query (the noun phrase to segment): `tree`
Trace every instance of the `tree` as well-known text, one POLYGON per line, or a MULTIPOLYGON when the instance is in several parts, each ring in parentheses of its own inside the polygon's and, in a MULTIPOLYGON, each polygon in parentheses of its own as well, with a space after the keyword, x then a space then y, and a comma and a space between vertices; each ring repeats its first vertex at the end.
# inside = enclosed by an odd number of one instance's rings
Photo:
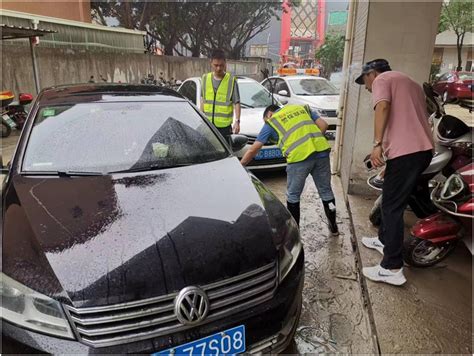
POLYGON ((465 34, 469 32, 473 32, 473 16, 474 14, 472 2, 468 0, 451 0, 447 3, 442 4, 441 23, 446 26, 446 28, 455 32, 457 40, 456 42, 458 57, 458 64, 456 70, 462 70, 462 51, 465 34))
MULTIPOLYGON (((267 29, 273 16, 277 17, 282 8, 283 0, 259 1, 246 1, 240 2, 225 0, 202 2, 190 0, 162 1, 116 0, 91 0, 91 11, 93 18, 106 26, 108 16, 118 21, 119 26, 147 31, 151 37, 157 40, 164 46, 165 54, 172 56, 178 43, 191 52, 196 57, 203 53, 207 54, 216 48, 222 48, 229 58, 237 59, 241 57, 246 44, 251 39, 259 33, 267 29)), ((301 0, 289 0, 289 6, 297 6, 301 0)))
POLYGON ((325 40, 324 44, 318 49, 315 55, 315 58, 320 61, 323 67, 321 75, 324 77, 329 78, 330 74, 335 71, 338 67, 342 66, 343 60, 345 40, 344 42, 344 36, 331 34, 327 34, 325 40))

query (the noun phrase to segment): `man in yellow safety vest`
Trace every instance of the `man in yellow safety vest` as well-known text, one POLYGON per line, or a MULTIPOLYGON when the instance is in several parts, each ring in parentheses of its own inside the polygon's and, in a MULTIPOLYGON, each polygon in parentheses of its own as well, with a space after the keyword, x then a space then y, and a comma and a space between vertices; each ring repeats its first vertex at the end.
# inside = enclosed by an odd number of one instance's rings
POLYGON ((254 143, 247 151, 241 160, 242 165, 247 165, 257 154, 266 142, 270 139, 277 141, 280 148, 287 161, 287 207, 298 224, 300 216, 300 197, 304 187, 307 176, 311 174, 320 195, 328 222, 329 230, 331 235, 338 235, 338 228, 336 222, 336 213, 335 200, 331 185, 330 159, 329 161, 330 147, 324 135, 328 125, 324 120, 320 118, 317 112, 310 110, 309 106, 295 105, 287 105, 281 108, 276 105, 271 105, 264 111, 264 119, 265 123, 254 143))
POLYGON ((224 52, 219 49, 215 49, 211 55, 211 66, 213 71, 202 76, 201 83, 201 109, 209 119, 226 139, 228 142, 232 133, 238 134, 240 131, 240 119, 241 111, 239 94, 237 80, 233 75, 226 71, 226 60, 224 52), (235 122, 234 119, 234 111, 235 113, 235 122))

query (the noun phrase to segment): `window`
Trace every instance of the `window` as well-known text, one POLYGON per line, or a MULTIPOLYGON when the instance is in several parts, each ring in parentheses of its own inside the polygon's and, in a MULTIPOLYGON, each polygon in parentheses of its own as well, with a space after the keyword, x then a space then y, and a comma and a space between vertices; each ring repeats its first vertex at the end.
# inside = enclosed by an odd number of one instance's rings
POLYGON ((337 95, 338 91, 330 82, 324 79, 318 79, 312 78, 310 79, 293 79, 289 81, 289 83, 295 95, 304 95, 308 96, 321 95, 337 95))
POLYGON ((187 98, 191 101, 196 105, 197 105, 196 101, 196 97, 197 87, 195 82, 191 80, 186 82, 179 88, 178 92, 187 98))
POLYGON ((238 84, 239 86, 240 101, 243 106, 253 108, 259 107, 260 108, 264 108, 272 104, 272 97, 269 91, 268 91, 261 85, 257 82, 242 82, 238 84))

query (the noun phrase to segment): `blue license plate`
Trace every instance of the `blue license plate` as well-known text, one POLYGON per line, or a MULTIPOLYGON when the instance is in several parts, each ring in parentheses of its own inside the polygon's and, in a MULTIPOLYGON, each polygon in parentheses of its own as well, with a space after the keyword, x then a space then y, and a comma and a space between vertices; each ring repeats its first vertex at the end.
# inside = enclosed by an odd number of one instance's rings
POLYGON ((152 354, 153 356, 158 355, 171 355, 169 356, 185 355, 192 356, 197 355, 201 356, 202 355, 233 355, 245 352, 246 348, 245 343, 245 327, 243 325, 206 337, 196 341, 181 345, 171 349, 152 354))
POLYGON ((260 160, 273 159, 282 158, 283 156, 281 150, 278 148, 272 148, 270 149, 261 149, 257 155, 255 156, 254 160, 260 160))

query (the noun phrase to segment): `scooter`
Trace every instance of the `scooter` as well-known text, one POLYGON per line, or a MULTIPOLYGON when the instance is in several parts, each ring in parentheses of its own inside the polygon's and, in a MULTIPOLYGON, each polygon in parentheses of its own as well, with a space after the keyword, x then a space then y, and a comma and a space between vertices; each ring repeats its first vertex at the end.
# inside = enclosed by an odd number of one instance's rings
MULTIPOLYGON (((442 98, 432 90, 432 86, 424 82, 423 87, 428 103, 428 107, 432 109, 432 113, 429 120, 433 128, 433 137, 435 144, 435 154, 429 166, 418 180, 416 188, 409 198, 408 205, 418 218, 424 218, 434 213, 437 209, 429 198, 430 187, 432 179, 440 173, 447 177, 460 168, 472 161, 472 129, 459 119, 445 113, 442 98)), ((376 199, 369 215, 369 219, 374 226, 379 226, 381 222, 381 214, 382 194, 376 199)), ((384 169, 382 171, 368 178, 367 184, 374 189, 381 191, 383 184, 383 179, 384 169)))
POLYGON ((403 256, 406 263, 416 267, 427 267, 435 265, 447 257, 454 249, 457 243, 462 239, 472 254, 474 254, 472 242, 472 229, 474 214, 474 164, 471 163, 450 176, 444 183, 438 183, 430 194, 434 205, 441 211, 419 221, 412 227, 410 235, 405 239, 403 256))

